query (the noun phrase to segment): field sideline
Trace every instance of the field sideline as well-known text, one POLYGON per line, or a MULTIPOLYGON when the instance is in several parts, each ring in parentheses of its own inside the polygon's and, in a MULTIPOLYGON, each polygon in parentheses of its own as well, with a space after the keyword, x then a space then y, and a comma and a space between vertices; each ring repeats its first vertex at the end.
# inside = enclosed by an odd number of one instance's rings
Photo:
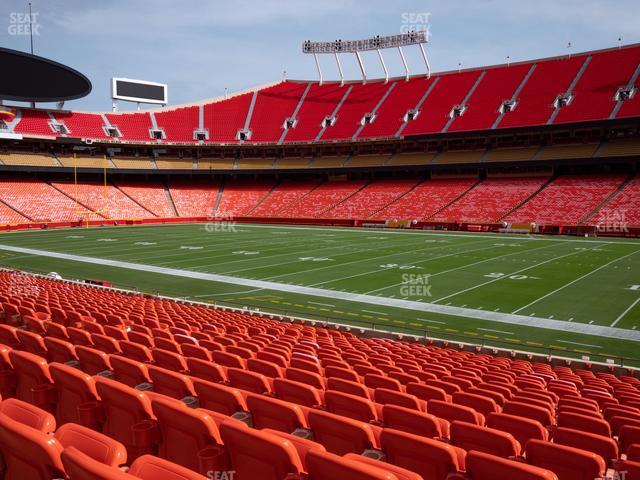
POLYGON ((594 360, 622 356, 640 358, 636 352, 640 335, 640 241, 628 240, 400 231, 314 227, 292 227, 238 224, 214 225, 175 225, 76 229, 3 233, 0 237, 0 265, 40 272, 55 271, 68 278, 99 278, 121 286, 166 295, 247 306, 312 318, 329 318, 336 321, 417 334, 486 343, 538 352, 551 348, 569 355, 591 355, 594 360))

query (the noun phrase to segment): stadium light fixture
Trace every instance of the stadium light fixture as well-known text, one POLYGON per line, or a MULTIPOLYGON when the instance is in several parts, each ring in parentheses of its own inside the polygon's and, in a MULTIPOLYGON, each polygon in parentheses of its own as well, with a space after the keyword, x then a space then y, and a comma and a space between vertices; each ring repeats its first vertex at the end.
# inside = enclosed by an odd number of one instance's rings
POLYGON ((344 84, 344 74, 339 57, 339 53, 350 53, 355 54, 362 76, 363 84, 367 81, 366 67, 361 55, 362 52, 371 51, 377 51, 380 60, 385 74, 385 82, 388 81, 389 76, 386 64, 381 50, 397 48, 404 66, 406 79, 409 79, 409 70, 402 47, 412 46, 416 45, 420 48, 421 54, 427 70, 427 77, 430 77, 431 70, 424 46, 428 41, 428 31, 422 30, 387 36, 378 36, 357 40, 313 41, 307 40, 302 43, 302 53, 313 55, 319 75, 319 83, 323 84, 324 78, 319 59, 319 55, 334 55, 339 70, 341 85, 344 84))

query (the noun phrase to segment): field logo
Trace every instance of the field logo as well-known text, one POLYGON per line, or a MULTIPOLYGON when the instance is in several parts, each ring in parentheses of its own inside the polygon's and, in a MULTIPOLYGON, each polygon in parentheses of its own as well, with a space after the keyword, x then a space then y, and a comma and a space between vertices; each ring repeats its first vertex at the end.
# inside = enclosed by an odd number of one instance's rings
POLYGON ((431 13, 427 12, 405 12, 401 14, 401 21, 400 34, 406 34, 412 32, 424 31, 429 32, 431 27, 430 21, 431 13))
POLYGON ((601 233, 628 233, 628 224, 626 220, 626 210, 614 210, 612 211, 605 211, 600 217, 599 221, 596 225, 597 231, 601 233))
POLYGON ((205 225, 205 231, 212 233, 237 233, 237 222, 234 221, 232 216, 223 216, 221 217, 209 218, 209 221, 205 225))
POLYGON ((415 297, 419 298, 428 297, 432 297, 431 293, 430 274, 412 274, 406 273, 402 275, 402 280, 400 290, 400 295, 404 297, 415 297))
POLYGON ((39 13, 31 13, 11 12, 9 15, 9 19, 8 34, 12 36, 28 36, 32 33, 35 36, 39 36, 41 26, 38 22, 39 13))
POLYGON ((235 470, 221 471, 215 471, 211 470, 206 472, 206 478, 209 480, 234 480, 236 472, 235 470))

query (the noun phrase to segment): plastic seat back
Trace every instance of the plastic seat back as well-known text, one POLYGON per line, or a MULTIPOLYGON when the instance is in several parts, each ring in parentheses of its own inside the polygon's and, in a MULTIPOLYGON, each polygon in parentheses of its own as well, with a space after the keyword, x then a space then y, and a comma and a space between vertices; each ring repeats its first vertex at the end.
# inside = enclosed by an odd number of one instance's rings
POLYGON ((148 371, 147 365, 139 361, 118 355, 111 355, 109 358, 110 363, 115 374, 115 379, 120 382, 131 387, 135 387, 143 383, 150 383, 151 381, 148 371))
POLYGON ((55 431, 56 427, 56 421, 54 416, 48 412, 38 408, 31 404, 14 398, 9 398, 0 402, 0 414, 5 415, 14 420, 22 424, 45 433, 49 433, 55 431))
POLYGON ((230 454, 232 467, 235 471, 239 480, 245 479, 278 480, 284 479, 287 475, 301 473, 303 469, 297 450, 291 442, 281 437, 263 431, 252 429, 236 422, 223 422, 220 426, 220 432, 223 441, 230 454))
POLYGON ((54 436, 57 441, 65 448, 70 447, 74 447, 95 460, 107 465, 117 467, 127 462, 127 452, 123 444, 112 438, 89 428, 72 423, 68 423, 58 428, 54 436))
POLYGON ((236 388, 258 394, 271 393, 271 386, 265 376, 255 372, 234 368, 227 368, 227 376, 231 385, 236 388))
POLYGON ((506 401, 501 412, 513 415, 532 419, 537 421, 546 427, 550 426, 554 424, 554 420, 551 413, 547 409, 527 403, 514 401, 506 401))
POLYGON ((48 385, 52 386, 52 380, 50 375, 47 361, 43 358, 28 352, 12 350, 9 355, 16 377, 16 398, 39 406, 38 402, 34 401, 34 396, 32 389, 44 385, 48 385))
POLYGON ((191 409, 180 402, 169 399, 165 400, 157 396, 152 399, 152 409, 158 421, 161 434, 161 441, 158 451, 160 457, 198 472, 204 473, 210 470, 218 471, 227 469, 226 453, 222 447, 219 432, 215 421, 203 409, 191 409))
POLYGON ((388 428, 383 430, 380 437, 381 447, 386 456, 389 463, 415 472, 425 479, 444 480, 448 475, 464 471, 465 465, 465 452, 454 446, 439 441, 409 433, 388 428))
POLYGON ((612 463, 619 458, 619 451, 618 444, 612 438, 563 427, 558 427, 553 434, 553 439, 554 443, 565 445, 585 450, 595 453, 603 458, 609 467, 612 463))
POLYGON ((449 431, 443 431, 443 422, 449 423, 441 419, 439 419, 433 415, 394 405, 388 404, 383 406, 383 419, 386 427, 405 432, 430 438, 449 437, 449 431))
POLYGON ((148 455, 144 455, 134 461, 129 471, 130 474, 143 480, 207 480, 208 477, 203 476, 192 470, 188 469, 176 464, 154 456, 148 455))
POLYGON ((75 350, 78 357, 81 369, 89 375, 95 375, 103 371, 111 370, 111 365, 107 354, 94 348, 83 346, 77 346, 75 350))
POLYGON ((520 445, 511 434, 498 430, 469 423, 458 421, 454 421, 451 425, 450 429, 451 443, 456 446, 468 451, 475 450, 506 458, 519 456, 522 449, 520 445))
POLYGON ((527 463, 532 465, 552 471, 562 480, 591 480, 602 477, 606 470, 606 465, 603 459, 599 455, 579 449, 571 447, 538 440, 531 440, 526 447, 526 455, 527 463))
POLYGON ((400 406, 418 411, 424 411, 424 402, 421 402, 416 396, 384 388, 376 388, 374 391, 374 399, 376 402, 384 405, 389 404, 400 406))
POLYGON ((50 362, 54 362, 65 363, 78 360, 74 345, 69 342, 51 337, 46 337, 44 340, 47 350, 47 357, 50 362))
POLYGON ((538 421, 512 415, 500 413, 490 413, 487 419, 487 426, 491 428, 510 433, 523 447, 532 439, 548 441, 548 430, 541 425, 538 421))
POLYGON ((337 391, 327 390, 324 395, 326 408, 329 412, 362 422, 370 422, 378 419, 378 414, 374 403, 364 398, 337 391))
POLYGON ((306 421, 303 413, 299 406, 285 401, 260 395, 249 395, 246 400, 247 406, 252 415, 253 427, 259 429, 265 429, 267 428, 280 431, 287 433, 293 433, 297 428, 306 428, 306 421))
POLYGON ((347 466, 352 461, 365 464, 393 475, 399 480, 424 480, 421 476, 414 472, 382 461, 360 455, 352 454, 348 454, 337 458, 341 461, 347 462, 347 466))
POLYGON ((18 422, 4 415, 0 415, 0 449, 2 453, 5 466, 4 480, 50 480, 54 478, 64 478, 64 469, 60 457, 63 447, 57 440, 49 435, 18 422))
MULTIPOLYGON (((132 452, 137 451, 134 444, 134 433, 138 428, 154 418, 149 398, 142 392, 134 389, 114 380, 102 377, 95 377, 96 390, 101 399, 102 408, 104 413, 104 422, 101 429, 103 433, 125 445, 131 456, 135 456, 132 452)), ((139 447, 150 448, 151 438, 148 443, 139 447)))
POLYGON ((315 388, 303 383, 298 382, 285 379, 274 379, 274 390, 277 398, 308 407, 312 407, 323 404, 323 399, 320 392, 315 388))
POLYGON ((558 480, 558 478, 553 472, 537 467, 491 455, 481 452, 473 451, 468 454, 466 459, 467 471, 468 475, 474 480, 492 480, 501 479, 534 480, 558 480))
POLYGON ((380 388, 402 392, 403 388, 401 384, 398 380, 388 377, 382 375, 372 374, 366 374, 364 377, 364 382, 367 387, 375 389, 380 388))
POLYGON ((193 379, 193 386, 198 398, 200 407, 230 416, 237 412, 247 411, 247 407, 244 396, 238 389, 224 385, 214 383, 199 379, 193 379))
POLYGON ((396 476, 389 469, 385 469, 371 465, 365 462, 361 462, 348 458, 343 457, 330 453, 313 450, 308 453, 307 458, 307 469, 310 475, 313 480, 334 480, 338 479, 361 480, 401 480, 396 476))
POLYGON ((153 384, 153 392, 168 396, 179 400, 185 397, 195 396, 195 392, 190 377, 184 374, 172 371, 167 369, 154 366, 148 366, 149 375, 153 384))
POLYGON ((451 422, 458 420, 461 421, 475 424, 480 426, 484 425, 485 420, 483 415, 477 412, 473 409, 465 406, 452 404, 437 400, 433 400, 427 403, 427 412, 451 422))
POLYGON ((409 382, 406 387, 406 391, 408 394, 415 395, 416 397, 426 401, 435 400, 445 401, 445 402, 449 400, 449 396, 445 390, 441 388, 434 386, 409 382))
POLYGON ((361 383, 334 377, 327 378, 327 390, 331 390, 338 391, 349 394, 361 397, 371 401, 370 395, 369 388, 361 384, 361 383))
POLYGON ((49 365, 50 374, 54 381, 57 397, 56 415, 58 423, 61 425, 68 422, 79 423, 83 423, 83 419, 80 418, 79 407, 90 402, 97 403, 98 397, 93 378, 89 375, 75 368, 59 363, 53 363, 49 365))
POLYGON ((611 429, 608 423, 604 420, 581 414, 566 412, 561 412, 558 416, 558 426, 561 427, 570 428, 596 434, 611 437, 611 429))
POLYGON ((74 447, 66 447, 61 454, 61 460, 69 480, 134 480, 138 478, 127 473, 117 468, 98 462, 74 447))
POLYGON ((491 413, 498 412, 499 408, 494 400, 486 396, 464 392, 457 392, 452 395, 452 399, 453 403, 470 407, 485 416, 485 417, 491 413))
POLYGON ((216 383, 221 383, 227 380, 225 368, 210 361, 198 358, 186 358, 190 376, 199 378, 208 381, 216 383))
POLYGON ((318 410, 311 410, 308 415, 309 428, 313 431, 315 441, 323 445, 330 452, 340 455, 347 453, 361 453, 368 449, 376 448, 376 441, 372 429, 368 424, 336 415, 331 413, 318 410))
POLYGON ((155 348, 151 350, 153 356, 154 362, 156 366, 177 372, 184 372, 188 370, 187 364, 183 356, 177 353, 159 348, 155 348))

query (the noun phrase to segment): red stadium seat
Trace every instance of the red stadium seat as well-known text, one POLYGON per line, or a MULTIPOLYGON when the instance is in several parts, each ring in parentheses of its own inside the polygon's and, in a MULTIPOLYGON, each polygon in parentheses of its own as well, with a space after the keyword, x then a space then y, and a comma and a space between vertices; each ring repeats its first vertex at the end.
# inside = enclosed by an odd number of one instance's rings
POLYGON ((161 441, 158 450, 159 457, 203 474, 209 471, 222 471, 228 469, 228 459, 215 421, 202 409, 191 409, 180 402, 172 400, 166 400, 155 396, 152 400, 152 408, 159 425, 161 441))
POLYGON ((387 462, 397 466, 417 473, 424 479, 445 480, 449 474, 455 474, 465 470, 465 452, 458 448, 436 440, 391 429, 384 429, 380 435, 381 449, 385 453, 387 462))
POLYGON ((460 421, 454 421, 451 425, 450 430, 451 444, 468 451, 479 451, 506 458, 519 456, 521 452, 521 447, 517 440, 509 433, 494 429, 460 421))
POLYGON ((230 416, 238 412, 244 412, 248 410, 244 396, 241 391, 235 388, 199 379, 194 379, 192 384, 197 395, 200 407, 209 410, 230 416))
POLYGON ((364 398, 337 391, 329 390, 325 392, 324 400, 327 411, 339 415, 355 420, 363 422, 371 422, 379 420, 378 412, 374 403, 364 398))
POLYGON ((433 400, 427 403, 427 412, 451 422, 458 420, 475 424, 481 426, 483 426, 485 422, 484 416, 471 408, 459 405, 452 404, 438 400, 433 400))
POLYGON ((95 377, 96 389, 101 400, 101 404, 104 415, 104 422, 102 426, 102 432, 110 437, 115 439, 124 445, 129 453, 130 458, 134 458, 143 453, 147 453, 153 450, 153 445, 157 440, 152 433, 154 429, 154 416, 149 398, 143 393, 114 380, 102 377, 95 377))
POLYGON ((287 475, 301 473, 303 469, 301 461, 295 446, 289 441, 279 436, 267 432, 251 429, 242 424, 234 422, 223 422, 220 426, 220 432, 223 441, 230 454, 231 465, 239 479, 251 479, 258 478, 266 480, 283 480, 287 475))
POLYGON ((30 404, 14 398, 9 398, 0 402, 0 414, 8 417, 22 424, 42 432, 43 433, 51 433, 55 431, 56 427, 56 421, 53 415, 30 404))
POLYGON ((589 480, 602 477, 606 471, 606 465, 603 459, 596 454, 579 449, 534 439, 529 442, 526 447, 526 458, 528 464, 549 470, 555 473, 560 480, 589 480))
POLYGON ((259 395, 249 395, 246 400, 247 406, 252 416, 253 427, 259 429, 271 429, 281 431, 287 433, 291 433, 300 428, 306 428, 306 421, 303 412, 299 406, 282 400, 259 395))
POLYGON ((386 427, 430 438, 449 438, 449 422, 443 419, 440 419, 433 415, 394 405, 388 404, 383 406, 383 420, 386 427))
POLYGON ((376 448, 377 444, 373 431, 368 424, 319 410, 311 410, 308 415, 309 428, 313 431, 315 441, 323 445, 328 451, 339 455, 343 455, 347 453, 356 453, 360 454, 367 450, 376 448))
POLYGON ((484 453, 475 451, 468 454, 466 459, 467 475, 473 480, 517 479, 520 480, 558 480, 558 477, 552 472, 548 470, 484 453))
POLYGON ((88 411, 96 410, 99 406, 98 401, 98 396, 94 382, 92 377, 70 366, 58 363, 52 363, 49 367, 50 374, 54 382, 57 399, 56 416, 59 424, 70 423, 84 424, 90 427, 98 426, 89 418, 81 417, 81 409, 88 411))
POLYGON ((512 415, 501 413, 490 413, 487 419, 487 426, 491 428, 510 433, 520 444, 521 446, 525 446, 530 439, 534 439, 548 441, 548 430, 541 425, 538 421, 512 415))

